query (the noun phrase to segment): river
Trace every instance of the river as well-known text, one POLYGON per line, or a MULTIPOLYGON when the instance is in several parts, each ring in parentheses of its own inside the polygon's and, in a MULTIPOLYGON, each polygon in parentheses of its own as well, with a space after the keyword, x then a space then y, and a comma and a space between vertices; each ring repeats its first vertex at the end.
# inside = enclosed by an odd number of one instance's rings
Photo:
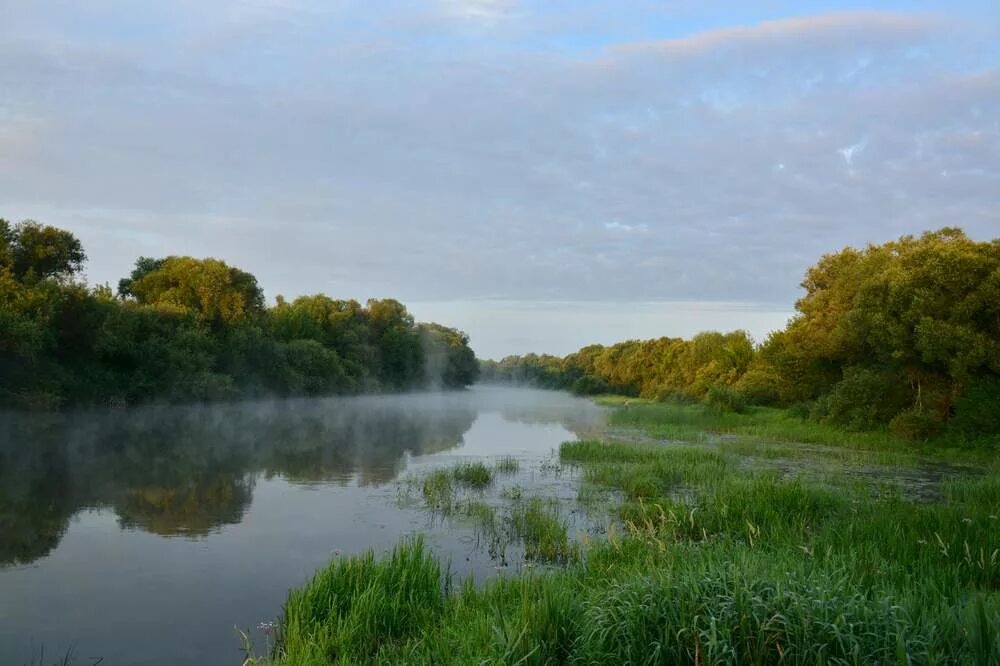
POLYGON ((155 407, 48 414, 0 414, 0 664, 23 664, 58 663, 71 651, 70 664, 240 664, 241 657, 235 627, 247 628, 277 618, 289 588, 299 585, 333 557, 372 549, 383 552, 408 534, 421 533, 457 576, 487 577, 518 570, 520 564, 515 544, 502 560, 482 547, 471 524, 434 515, 403 491, 428 470, 465 461, 493 462, 506 455, 518 458, 518 470, 497 480, 485 498, 513 488, 573 502, 576 481, 553 462, 558 445, 602 428, 604 409, 560 392, 478 386, 461 392, 252 402, 194 407, 155 407))

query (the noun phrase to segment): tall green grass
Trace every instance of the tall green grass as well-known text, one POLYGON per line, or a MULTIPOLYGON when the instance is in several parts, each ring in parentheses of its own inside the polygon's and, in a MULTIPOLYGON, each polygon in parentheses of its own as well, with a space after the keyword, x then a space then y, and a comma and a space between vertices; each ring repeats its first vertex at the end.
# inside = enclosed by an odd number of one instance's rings
POLYGON ((376 560, 373 553, 335 560, 301 589, 292 591, 284 608, 278 650, 282 663, 308 665, 363 662, 375 658, 385 645, 410 640, 440 620, 445 604, 444 580, 441 567, 419 537, 411 541, 403 541, 385 560, 376 560))
POLYGON ((456 482, 467 487, 477 489, 482 489, 490 485, 494 479, 494 471, 481 462, 472 462, 470 463, 461 463, 455 466, 452 470, 452 474, 456 482))
POLYGON ((928 598, 924 589, 892 595, 858 580, 849 567, 816 567, 809 559, 748 548, 727 540, 700 545, 682 544, 664 551, 650 549, 633 539, 596 545, 587 560, 565 570, 497 580, 478 588, 470 583, 448 592, 433 575, 439 571, 425 551, 414 550, 401 559, 396 552, 382 566, 362 557, 354 564, 372 579, 359 586, 343 567, 324 573, 289 600, 283 641, 276 656, 276 663, 303 665, 340 663, 425 664, 586 664, 609 663, 644 664, 720 663, 725 664, 898 664, 921 663, 996 664, 999 647, 996 630, 1000 625, 1000 605, 996 594, 974 593, 956 599, 928 598), (357 599, 346 612, 332 599, 341 590, 357 599), (313 607, 337 609, 329 614, 315 613, 313 607))
MULTIPOLYGON (((941 479, 937 501, 912 502, 898 487, 776 471, 762 462, 790 457, 784 444, 748 439, 704 445, 690 445, 581 441, 561 445, 560 463, 580 468, 583 485, 596 497, 620 497, 617 522, 606 538, 581 549, 571 543, 557 507, 541 498, 515 499, 503 507, 468 502, 466 514, 503 545, 520 538, 530 558, 565 564, 562 568, 489 581, 478 586, 470 579, 453 588, 445 584, 441 566, 419 541, 405 543, 382 561, 370 556, 338 561, 288 599, 276 661, 281 664, 357 663, 464 664, 1000 664, 1000 471, 995 461, 979 459, 979 474, 941 479)), ((712 415, 712 423, 742 434, 776 426, 786 415, 712 415)), ((665 413, 635 416, 641 410, 662 408, 634 403, 613 418, 656 431, 665 413)), ((874 459, 851 444, 833 455, 815 450, 827 465, 851 464, 852 455, 867 466, 874 459)), ((709 417, 684 409, 682 423, 670 425, 694 434, 709 417)), ((800 431, 792 430, 788 441, 802 440, 800 431)), ((896 455, 893 444, 880 452, 896 455)), ((718 442, 702 431, 703 442, 718 442)))

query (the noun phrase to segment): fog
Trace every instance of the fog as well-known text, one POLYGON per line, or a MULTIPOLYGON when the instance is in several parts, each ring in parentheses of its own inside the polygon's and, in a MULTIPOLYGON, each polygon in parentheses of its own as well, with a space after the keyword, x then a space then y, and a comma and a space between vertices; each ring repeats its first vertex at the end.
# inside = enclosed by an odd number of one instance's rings
POLYGON ((279 476, 295 484, 380 485, 394 480, 405 470, 408 459, 460 447, 465 435, 482 414, 497 414, 506 421, 522 423, 557 423, 574 432, 583 432, 602 421, 603 409, 556 392, 477 386, 464 391, 260 401, 188 406, 152 406, 113 410, 81 410, 47 414, 0 413, 0 508, 0 562, 26 563, 49 553, 58 543, 72 516, 84 508, 113 508, 121 527, 138 528, 164 535, 205 535, 223 525, 239 522, 253 498, 256 478, 279 476))

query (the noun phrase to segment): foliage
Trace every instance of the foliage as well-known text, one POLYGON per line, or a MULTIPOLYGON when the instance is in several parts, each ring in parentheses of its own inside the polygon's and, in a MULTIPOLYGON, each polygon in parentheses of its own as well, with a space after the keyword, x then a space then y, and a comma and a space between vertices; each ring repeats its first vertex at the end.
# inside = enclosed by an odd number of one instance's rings
POLYGON ((985 376, 972 381, 965 394, 955 404, 955 416, 949 423, 949 429, 967 436, 974 437, 980 435, 1000 433, 1000 377, 992 376, 985 376))
POLYGON ((889 428, 892 433, 905 439, 923 441, 928 440, 943 429, 944 425, 938 416, 923 406, 914 406, 897 413, 889 423, 889 428))
POLYGON ((575 381, 571 387, 571 391, 577 395, 599 395, 611 392, 611 387, 604 379, 590 375, 584 375, 575 381))
POLYGON ((721 411, 735 412, 739 413, 744 411, 746 407, 746 402, 742 394, 732 388, 722 385, 712 385, 708 390, 706 397, 706 403, 710 406, 721 411))
POLYGON ((80 242, 69 232, 28 220, 12 226, 8 221, 0 218, 0 270, 6 267, 17 280, 28 283, 32 283, 49 278, 62 279, 70 278, 81 270, 86 257, 80 242))
POLYGON ((90 288, 75 279, 85 258, 81 244, 71 233, 28 221, 13 226, 0 219, 0 405, 47 409, 65 405, 86 404, 123 405, 157 400, 166 401, 217 400, 260 395, 315 395, 366 391, 464 387, 476 380, 478 365, 464 333, 436 324, 416 324, 402 304, 390 299, 368 301, 367 307, 317 294, 267 308, 255 276, 218 260, 187 257, 139 258, 131 274, 119 282, 117 299, 106 285, 90 288))
POLYGON ((482 362, 484 380, 570 389, 587 395, 606 391, 679 402, 708 401, 713 404, 810 405, 813 418, 858 431, 891 428, 900 435, 922 440, 941 430, 972 439, 984 434, 999 434, 1000 374, 1000 239, 976 243, 958 229, 945 228, 858 250, 851 247, 823 257, 807 273, 802 284, 806 294, 796 303, 797 314, 782 331, 775 331, 757 346, 744 331, 699 333, 690 340, 670 338, 587 346, 563 358, 530 354, 482 362))

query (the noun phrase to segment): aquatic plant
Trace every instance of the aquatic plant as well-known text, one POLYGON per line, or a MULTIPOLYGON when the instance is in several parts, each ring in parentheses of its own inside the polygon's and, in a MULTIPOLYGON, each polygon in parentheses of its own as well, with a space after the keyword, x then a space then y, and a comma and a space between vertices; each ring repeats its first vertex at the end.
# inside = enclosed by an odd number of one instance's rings
POLYGON ((466 462, 457 464, 451 471, 453 477, 456 482, 467 487, 478 489, 485 488, 493 482, 493 471, 482 462, 466 462))
POLYGON ((503 456, 494 463, 494 471, 498 474, 508 474, 506 475, 516 474, 519 470, 520 464, 517 458, 513 456, 503 456))

